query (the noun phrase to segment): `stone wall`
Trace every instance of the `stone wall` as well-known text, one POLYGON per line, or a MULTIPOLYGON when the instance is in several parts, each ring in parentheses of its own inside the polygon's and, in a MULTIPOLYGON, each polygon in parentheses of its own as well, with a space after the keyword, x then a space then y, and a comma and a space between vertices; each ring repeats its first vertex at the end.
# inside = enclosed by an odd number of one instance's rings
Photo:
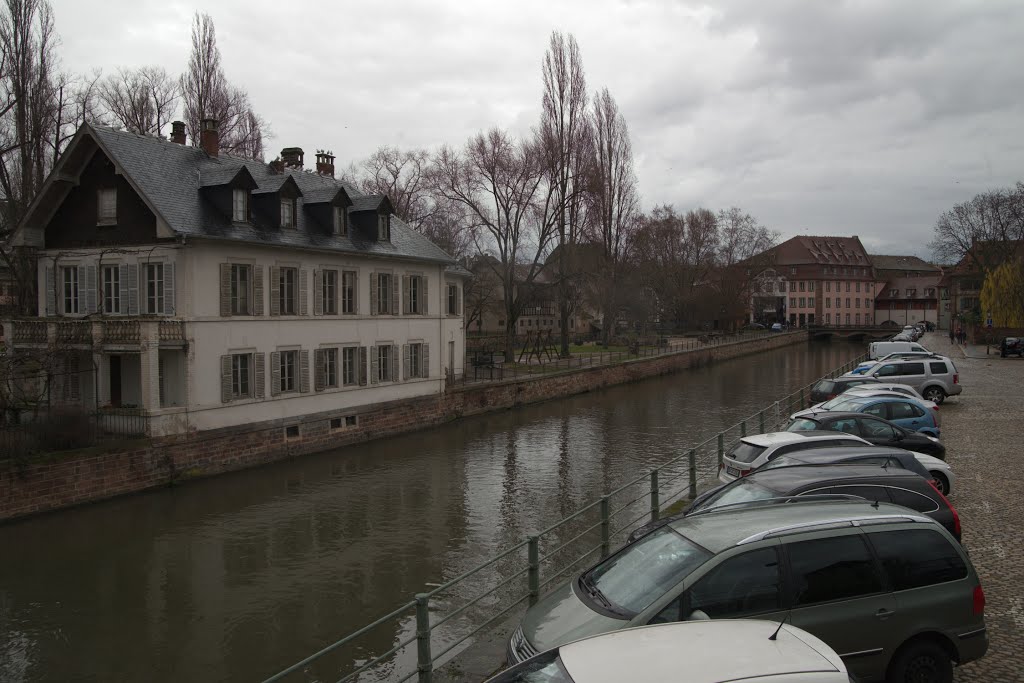
POLYGON ((445 394, 400 400, 352 409, 201 432, 185 437, 130 442, 104 448, 56 454, 19 464, 12 461, 0 462, 0 520, 7 520, 187 480, 250 467, 433 426, 459 418, 577 394, 804 341, 807 333, 793 332, 591 368, 575 369, 540 377, 450 388, 445 394))

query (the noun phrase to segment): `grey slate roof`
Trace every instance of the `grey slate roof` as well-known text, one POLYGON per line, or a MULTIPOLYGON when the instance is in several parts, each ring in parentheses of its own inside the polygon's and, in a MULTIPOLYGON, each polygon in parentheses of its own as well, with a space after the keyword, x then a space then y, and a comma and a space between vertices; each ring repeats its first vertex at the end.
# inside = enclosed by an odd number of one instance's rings
POLYGON ((298 198, 297 229, 281 229, 274 226, 257 224, 249 225, 233 224, 202 197, 200 183, 208 188, 207 178, 230 180, 244 165, 260 187, 279 187, 290 174, 304 195, 318 196, 342 186, 354 202, 379 205, 381 197, 369 198, 347 182, 302 171, 288 170, 278 174, 267 163, 230 156, 209 157, 202 149, 87 123, 88 129, 171 229, 178 234, 196 238, 207 238, 376 256, 406 258, 455 265, 455 259, 393 215, 391 221, 391 242, 332 235, 303 210, 304 198, 298 198))
POLYGON ((870 259, 876 268, 882 270, 924 271, 938 273, 942 270, 939 267, 927 262, 920 258, 915 256, 891 255, 869 255, 870 259))

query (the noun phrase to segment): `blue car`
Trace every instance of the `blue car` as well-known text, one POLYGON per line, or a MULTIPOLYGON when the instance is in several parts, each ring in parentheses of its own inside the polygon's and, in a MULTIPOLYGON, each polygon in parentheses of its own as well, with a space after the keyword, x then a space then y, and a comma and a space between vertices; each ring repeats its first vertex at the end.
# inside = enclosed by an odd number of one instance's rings
MULTIPOLYGON (((906 397, 873 396, 871 397, 851 397, 847 400, 835 399, 829 402, 828 411, 855 412, 869 414, 889 421, 911 431, 915 431, 938 438, 940 434, 940 423, 938 415, 938 405, 931 408, 915 399, 906 397)), ((793 414, 794 418, 822 411, 820 407, 793 414)))

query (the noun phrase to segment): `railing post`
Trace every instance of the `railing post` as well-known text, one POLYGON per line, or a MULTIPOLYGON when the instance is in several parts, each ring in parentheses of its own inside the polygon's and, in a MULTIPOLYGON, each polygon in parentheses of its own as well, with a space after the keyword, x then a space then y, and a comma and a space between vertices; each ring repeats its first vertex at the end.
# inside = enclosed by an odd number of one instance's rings
POLYGON ((764 434, 765 432, 765 425, 764 410, 762 409, 759 413, 759 433, 764 434))
POLYGON ((719 431, 717 439, 717 447, 718 463, 720 469, 723 464, 724 458, 724 433, 720 432, 719 431))
POLYGON ((540 569, 539 562, 539 536, 534 533, 528 534, 528 577, 529 605, 532 606, 538 602, 539 596, 539 584, 540 586, 539 573, 540 569))
POLYGON ((650 505, 651 515, 651 522, 659 520, 660 508, 659 483, 659 473, 657 469, 651 471, 650 493, 651 499, 650 505))
POLYGON ((432 683, 432 661, 430 635, 431 636, 429 617, 429 594, 420 593, 415 595, 416 606, 417 667, 419 683, 432 683))
POLYGON ((805 394, 804 390, 805 389, 801 388, 799 394, 799 409, 802 410, 806 407, 805 394))
POLYGON ((607 495, 601 497, 600 503, 601 525, 601 555, 602 559, 608 556, 610 552, 610 528, 609 505, 609 500, 607 495))
POLYGON ((740 425, 741 429, 741 437, 745 437, 747 435, 746 420, 742 420, 740 425))
POLYGON ((689 474, 689 494, 691 499, 696 498, 697 486, 696 453, 695 449, 690 449, 688 454, 689 474))

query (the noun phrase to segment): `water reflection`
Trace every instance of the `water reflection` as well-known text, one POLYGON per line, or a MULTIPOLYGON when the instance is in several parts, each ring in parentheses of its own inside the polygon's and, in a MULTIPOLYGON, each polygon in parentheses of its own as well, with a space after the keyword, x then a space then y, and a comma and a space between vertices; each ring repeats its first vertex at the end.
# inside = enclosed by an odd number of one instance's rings
MULTIPOLYGON (((465 420, 433 430, 58 513, 0 528, 0 681, 79 680, 251 680, 261 678, 391 610, 428 585, 449 579, 629 480, 861 352, 856 345, 824 344, 796 347, 568 399, 465 420)), ((412 635, 411 621, 378 630, 355 651, 354 658, 369 657, 412 635)))

